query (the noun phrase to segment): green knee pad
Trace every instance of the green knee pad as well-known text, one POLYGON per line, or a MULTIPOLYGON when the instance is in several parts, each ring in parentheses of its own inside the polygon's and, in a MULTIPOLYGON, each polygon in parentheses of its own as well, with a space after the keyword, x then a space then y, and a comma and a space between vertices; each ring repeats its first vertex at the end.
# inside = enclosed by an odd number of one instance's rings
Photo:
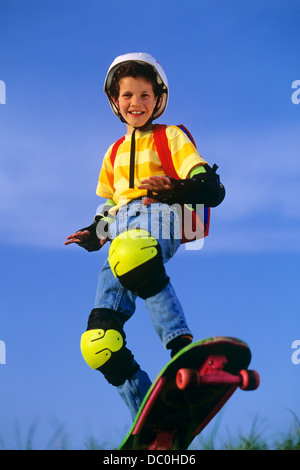
POLYGON ((132 377, 139 368, 139 366, 134 360, 133 354, 126 346, 125 335, 122 325, 114 318, 118 314, 111 309, 96 308, 90 313, 87 329, 82 335, 81 340, 81 351, 84 359, 89 366, 95 370, 99 370, 112 385, 118 386, 124 383, 128 379, 132 377))
POLYGON ((105 364, 111 357, 113 353, 119 351, 123 346, 124 341, 121 334, 117 331, 113 329, 110 329, 106 331, 102 329, 92 329, 86 331, 81 338, 81 350, 83 357, 88 365, 93 369, 97 369, 105 364))
POLYGON ((133 229, 119 235, 113 241, 109 250, 108 260, 114 276, 118 278, 123 286, 142 298, 145 299, 158 293, 168 284, 169 280, 164 268, 162 257, 161 248, 158 242, 148 231, 141 229, 133 229))

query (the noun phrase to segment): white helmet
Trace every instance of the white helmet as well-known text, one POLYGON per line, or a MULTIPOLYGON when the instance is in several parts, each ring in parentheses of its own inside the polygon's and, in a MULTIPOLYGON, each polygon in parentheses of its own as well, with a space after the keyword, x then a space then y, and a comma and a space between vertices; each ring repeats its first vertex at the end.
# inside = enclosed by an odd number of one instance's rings
POLYGON ((112 63, 109 68, 105 81, 104 86, 104 90, 109 100, 110 105, 112 109, 116 116, 120 117, 119 111, 112 99, 110 92, 111 85, 113 76, 116 71, 120 66, 126 62, 134 62, 145 63, 151 65, 156 73, 157 79, 157 83, 162 86, 162 97, 160 105, 156 110, 154 114, 153 119, 155 119, 162 115, 165 110, 167 106, 168 98, 168 81, 165 73, 160 64, 149 54, 141 52, 142 53, 130 53, 123 55, 117 57, 112 63))

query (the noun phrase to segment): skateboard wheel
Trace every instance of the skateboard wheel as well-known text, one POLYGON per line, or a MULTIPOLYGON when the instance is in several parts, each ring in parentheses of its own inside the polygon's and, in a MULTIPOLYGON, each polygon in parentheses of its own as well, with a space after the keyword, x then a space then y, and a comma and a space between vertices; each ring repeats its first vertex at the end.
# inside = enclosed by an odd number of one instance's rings
POLYGON ((176 383, 177 387, 181 390, 185 390, 188 389, 190 390, 197 389, 198 385, 198 377, 197 372, 193 369, 192 369, 183 368, 178 370, 176 377, 176 383))
POLYGON ((241 382, 240 387, 241 389, 250 391, 252 390, 256 390, 258 387, 260 383, 260 379, 259 375, 256 371, 252 370, 241 370, 239 374, 241 378, 241 382))

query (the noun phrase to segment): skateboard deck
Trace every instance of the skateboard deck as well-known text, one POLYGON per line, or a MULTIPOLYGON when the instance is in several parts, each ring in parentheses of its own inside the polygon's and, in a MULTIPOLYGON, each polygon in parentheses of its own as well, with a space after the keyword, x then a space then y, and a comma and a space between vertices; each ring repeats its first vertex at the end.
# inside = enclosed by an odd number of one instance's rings
POLYGON ((193 343, 180 351, 162 370, 148 391, 138 412, 131 429, 117 450, 183 450, 188 448, 192 441, 205 427, 219 411, 235 391, 239 387, 245 390, 255 390, 259 385, 259 374, 255 371, 247 370, 251 359, 251 353, 248 345, 239 339, 226 337, 213 337, 193 343))

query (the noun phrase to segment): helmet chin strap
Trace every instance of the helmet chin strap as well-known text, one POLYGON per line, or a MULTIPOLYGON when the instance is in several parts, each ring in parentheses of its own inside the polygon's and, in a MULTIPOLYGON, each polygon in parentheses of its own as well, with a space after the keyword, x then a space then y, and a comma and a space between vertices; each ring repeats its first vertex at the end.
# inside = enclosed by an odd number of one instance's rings
MULTIPOLYGON (((157 109, 157 105, 156 105, 151 116, 146 123, 141 126, 137 127, 134 127, 131 137, 130 159, 129 182, 129 188, 133 189, 134 187, 134 182, 135 162, 135 133, 138 129, 138 131, 143 131, 147 129, 154 119, 154 116, 157 109)), ((124 120, 126 124, 128 123, 124 120)))
MULTIPOLYGON (((161 97, 159 96, 158 95, 154 109, 151 116, 146 123, 141 126, 137 127, 134 127, 131 137, 130 159, 129 176, 129 188, 133 189, 134 187, 134 183, 135 163, 135 133, 138 129, 138 131, 142 131, 146 130, 149 125, 151 124, 154 119, 154 116, 159 106, 160 101, 161 97)), ((130 125, 124 118, 120 112, 119 110, 119 117, 124 124, 130 125)))
POLYGON ((143 125, 138 127, 134 127, 131 137, 130 159, 129 182, 129 188, 134 188, 134 182, 135 162, 135 133, 137 130, 140 131, 146 130, 147 127, 152 123, 153 119, 153 114, 150 119, 143 125))

